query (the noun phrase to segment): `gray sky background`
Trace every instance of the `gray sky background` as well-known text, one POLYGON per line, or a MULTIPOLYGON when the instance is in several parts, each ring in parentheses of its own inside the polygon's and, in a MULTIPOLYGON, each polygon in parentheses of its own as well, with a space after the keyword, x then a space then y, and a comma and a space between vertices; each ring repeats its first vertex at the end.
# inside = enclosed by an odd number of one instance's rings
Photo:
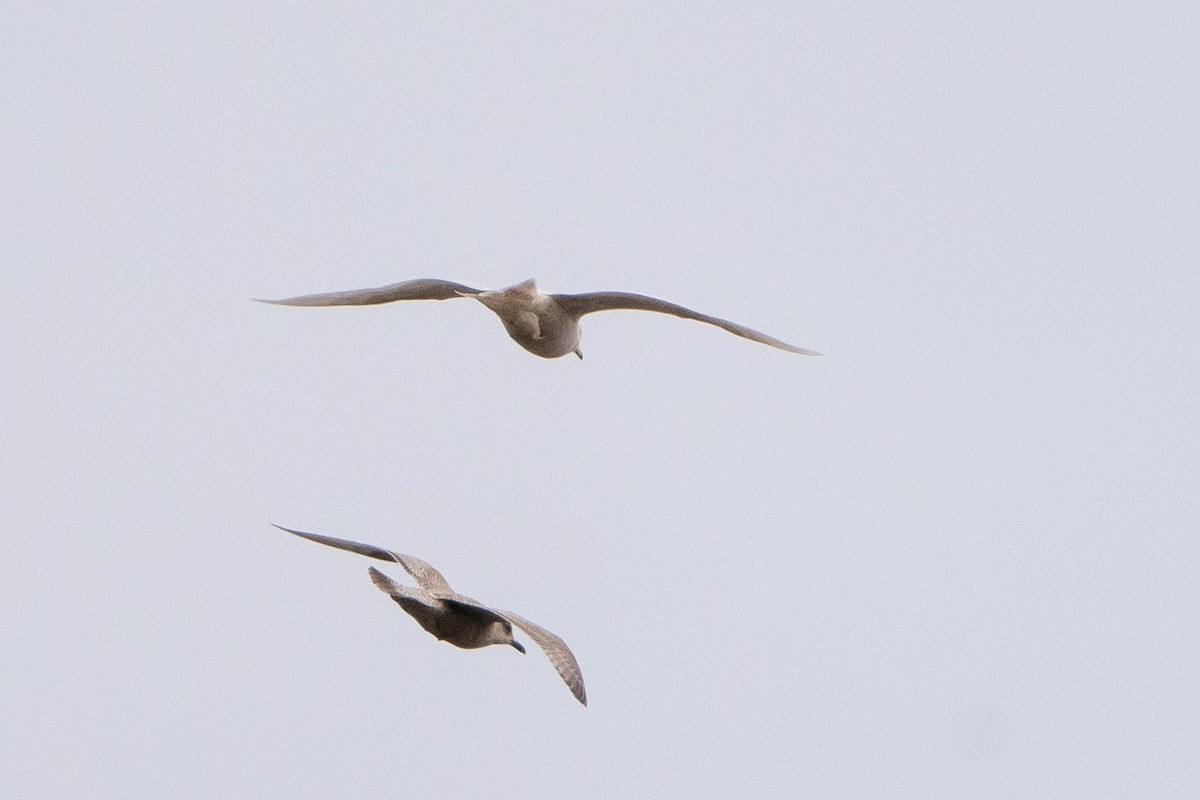
POLYGON ((1199 796, 1200 326, 1200 59, 1200 14, 1192 3, 808 4, 517 5, 521 8, 387 4, 223 6, 13 4, 0 14, 0 354, 0 795, 15 797, 504 797, 1185 798, 1199 796), (828 355, 807 360, 667 316, 614 312, 584 321, 585 361, 535 359, 509 340, 492 314, 469 300, 355 309, 282 309, 247 301, 431 276, 498 288, 534 276, 545 291, 638 290, 733 319, 828 355), (434 640, 369 584, 366 559, 285 536, 269 522, 370 542, 427 558, 462 592, 516 611, 560 634, 579 656, 592 706, 580 708, 539 651, 461 651, 434 640))

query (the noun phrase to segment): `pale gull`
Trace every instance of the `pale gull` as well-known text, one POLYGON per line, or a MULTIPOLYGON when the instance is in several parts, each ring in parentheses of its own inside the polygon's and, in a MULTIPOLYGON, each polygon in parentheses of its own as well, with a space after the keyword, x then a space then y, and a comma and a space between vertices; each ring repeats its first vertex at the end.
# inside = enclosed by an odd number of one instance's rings
POLYGON ((417 279, 376 288, 307 295, 284 299, 260 301, 279 305, 304 306, 369 305, 408 300, 438 300, 472 297, 494 312, 500 319, 512 339, 528 351, 544 358, 557 358, 572 352, 581 358, 579 319, 586 314, 612 310, 638 310, 660 312, 713 325, 739 336, 790 352, 807 355, 820 355, 814 351, 797 347, 730 321, 700 313, 666 301, 638 294, 622 292, 598 292, 578 294, 544 294, 538 290, 533 279, 496 291, 487 291, 439 279, 417 279))
POLYGON ((275 526, 279 529, 312 541, 378 559, 398 563, 416 580, 417 587, 402 586, 372 567, 368 572, 375 586, 389 595, 430 634, 459 648, 472 649, 495 644, 507 644, 525 654, 525 648, 513 638, 513 626, 520 628, 541 648, 579 702, 586 706, 587 702, 582 675, 577 661, 563 640, 556 635, 510 611, 492 608, 455 592, 436 569, 420 559, 366 544, 275 526))

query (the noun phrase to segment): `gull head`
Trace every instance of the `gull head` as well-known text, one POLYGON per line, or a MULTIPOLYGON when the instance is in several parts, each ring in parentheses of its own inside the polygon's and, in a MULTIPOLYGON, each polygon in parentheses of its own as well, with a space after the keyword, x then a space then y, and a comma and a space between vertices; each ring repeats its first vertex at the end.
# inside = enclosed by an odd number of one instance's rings
POLYGON ((505 644, 513 647, 524 654, 526 651, 522 644, 514 639, 513 626, 507 620, 499 619, 492 622, 488 632, 491 644, 505 644))

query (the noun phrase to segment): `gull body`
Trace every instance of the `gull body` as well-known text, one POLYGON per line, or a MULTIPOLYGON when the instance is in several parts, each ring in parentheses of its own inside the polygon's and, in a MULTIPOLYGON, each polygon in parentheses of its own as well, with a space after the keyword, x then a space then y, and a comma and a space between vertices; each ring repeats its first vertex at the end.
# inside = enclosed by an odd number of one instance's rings
POLYGON ((417 587, 403 586, 371 566, 369 574, 374 585, 387 594, 425 630, 438 639, 464 649, 475 649, 495 644, 508 645, 525 654, 524 646, 514 638, 514 626, 521 629, 540 646, 576 698, 586 707, 586 694, 580 669, 574 656, 561 638, 512 612, 492 608, 454 591, 443 576, 433 567, 420 559, 366 544, 276 526, 281 530, 318 543, 401 565, 415 580, 417 587))
POLYGON ((440 300, 471 296, 496 314, 513 340, 533 354, 550 359, 573 353, 582 359, 579 319, 586 314, 611 310, 636 310, 651 311, 704 322, 745 338, 790 352, 808 355, 820 355, 814 351, 800 348, 733 322, 697 312, 675 304, 644 295, 621 292, 599 292, 579 294, 547 294, 539 291, 533 278, 498 291, 483 290, 439 279, 416 279, 377 288, 307 295, 263 302, 281 305, 298 306, 368 305, 410 300, 440 300))

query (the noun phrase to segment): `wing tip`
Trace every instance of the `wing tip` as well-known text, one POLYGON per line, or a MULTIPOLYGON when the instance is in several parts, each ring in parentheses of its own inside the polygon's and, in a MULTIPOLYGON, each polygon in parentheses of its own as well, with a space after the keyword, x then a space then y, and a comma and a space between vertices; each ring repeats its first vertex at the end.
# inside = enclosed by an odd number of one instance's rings
POLYGON ((271 299, 263 298, 249 298, 251 301, 266 304, 285 306, 298 306, 315 305, 304 297, 296 297, 294 298, 271 299))

